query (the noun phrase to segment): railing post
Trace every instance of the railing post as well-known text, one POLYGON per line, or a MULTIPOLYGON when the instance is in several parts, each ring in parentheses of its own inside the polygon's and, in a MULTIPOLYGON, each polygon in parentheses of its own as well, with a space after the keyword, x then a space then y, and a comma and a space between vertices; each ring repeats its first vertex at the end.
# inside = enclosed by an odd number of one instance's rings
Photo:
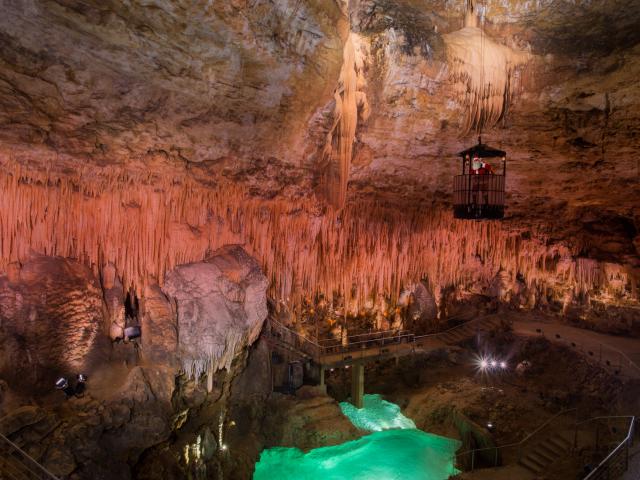
POLYGON ((628 470, 629 466, 629 447, 627 442, 625 445, 625 466, 624 470, 625 472, 628 470))

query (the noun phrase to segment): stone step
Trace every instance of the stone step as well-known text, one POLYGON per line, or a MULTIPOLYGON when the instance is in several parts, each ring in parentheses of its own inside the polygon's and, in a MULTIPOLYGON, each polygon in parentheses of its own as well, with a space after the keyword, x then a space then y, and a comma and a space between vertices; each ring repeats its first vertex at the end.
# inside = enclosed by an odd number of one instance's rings
POLYGON ((536 456, 542 459, 548 463, 551 463, 557 459, 559 455, 554 452, 550 452, 541 446, 537 446, 529 455, 532 456, 536 456))
POLYGON ((571 444, 567 440, 562 437, 558 436, 554 436, 547 439, 546 442, 554 446, 562 453, 566 452, 570 448, 571 444))
POLYGON ((538 474, 544 469, 544 467, 540 467, 538 464, 531 462, 528 458, 524 458, 518 462, 521 466, 533 473, 537 475, 538 474))
POLYGON ((546 461, 542 459, 540 459, 532 453, 530 453, 523 459, 527 462, 537 466, 541 470, 545 468, 550 464, 546 461))
POLYGON ((28 480, 33 478, 28 468, 12 456, 4 456, 0 458, 0 478, 4 479, 5 478, 13 480, 28 480))
POLYGON ((554 460, 561 456, 563 452, 556 447, 556 446, 546 443, 542 443, 537 446, 537 449, 544 452, 548 455, 554 458, 554 460))
POLYGON ((541 449, 535 449, 526 456, 531 458, 545 465, 548 465, 554 462, 558 457, 550 455, 550 454, 545 452, 541 449))

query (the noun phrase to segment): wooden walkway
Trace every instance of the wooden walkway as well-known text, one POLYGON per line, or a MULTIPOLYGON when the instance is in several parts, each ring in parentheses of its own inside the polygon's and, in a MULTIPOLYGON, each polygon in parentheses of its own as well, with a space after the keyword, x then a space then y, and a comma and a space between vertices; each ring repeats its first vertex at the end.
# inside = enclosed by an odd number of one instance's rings
POLYGON ((279 346, 296 352, 300 356, 311 360, 322 367, 329 368, 341 367, 357 363, 363 363, 388 358, 393 358, 418 353, 425 353, 459 343, 472 337, 478 332, 492 329, 500 322, 498 318, 481 317, 442 332, 426 335, 417 336, 409 332, 401 331, 384 331, 352 336, 343 344, 338 340, 322 340, 318 342, 305 337, 272 319, 269 320, 268 334, 272 342, 279 346))

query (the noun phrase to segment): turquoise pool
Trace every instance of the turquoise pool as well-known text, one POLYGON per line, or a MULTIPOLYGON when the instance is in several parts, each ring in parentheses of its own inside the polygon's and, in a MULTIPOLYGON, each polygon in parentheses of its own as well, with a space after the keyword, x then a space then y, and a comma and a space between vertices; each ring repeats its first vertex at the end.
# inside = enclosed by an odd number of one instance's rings
POLYGON ((347 403, 341 403, 341 409, 357 428, 374 432, 361 438, 338 445, 318 448, 305 453, 297 448, 271 448, 262 452, 254 473, 254 480, 444 480, 457 473, 453 461, 455 450, 461 445, 458 441, 417 430, 412 420, 401 414, 399 406, 384 400, 378 395, 365 395, 364 408, 359 410, 347 403))

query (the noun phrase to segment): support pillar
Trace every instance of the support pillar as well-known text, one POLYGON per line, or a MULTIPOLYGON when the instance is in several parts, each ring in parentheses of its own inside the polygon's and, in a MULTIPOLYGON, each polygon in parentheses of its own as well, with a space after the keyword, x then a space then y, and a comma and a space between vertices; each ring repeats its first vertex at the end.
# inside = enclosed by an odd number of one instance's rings
POLYGON ((356 363, 351 366, 352 375, 351 396, 352 404, 357 408, 363 408, 364 384, 364 364, 356 363))
POLYGON ((325 368, 321 365, 319 368, 319 388, 322 392, 326 394, 325 373, 325 368))

